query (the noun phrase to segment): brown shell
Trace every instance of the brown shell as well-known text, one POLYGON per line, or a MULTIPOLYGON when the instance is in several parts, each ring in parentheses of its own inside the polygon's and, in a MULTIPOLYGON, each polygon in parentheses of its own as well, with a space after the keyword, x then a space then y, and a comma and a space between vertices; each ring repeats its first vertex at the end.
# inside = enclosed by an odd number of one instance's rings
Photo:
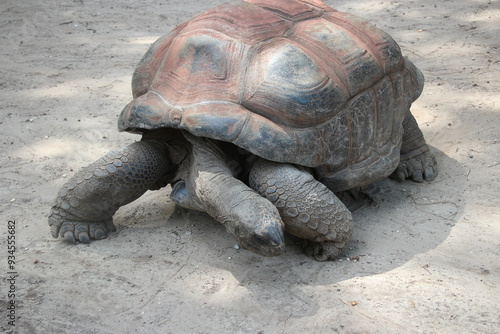
POLYGON ((141 132, 145 129, 172 128, 186 130, 196 135, 231 142, 266 159, 314 167, 322 177, 351 178, 351 184, 373 169, 390 173, 397 165, 402 134, 402 121, 412 103, 421 92, 423 80, 419 71, 408 61, 403 58, 398 46, 391 37, 364 20, 349 14, 336 11, 317 0, 247 0, 223 4, 194 17, 154 43, 139 64, 133 76, 133 100, 122 112, 119 119, 119 131, 141 132))

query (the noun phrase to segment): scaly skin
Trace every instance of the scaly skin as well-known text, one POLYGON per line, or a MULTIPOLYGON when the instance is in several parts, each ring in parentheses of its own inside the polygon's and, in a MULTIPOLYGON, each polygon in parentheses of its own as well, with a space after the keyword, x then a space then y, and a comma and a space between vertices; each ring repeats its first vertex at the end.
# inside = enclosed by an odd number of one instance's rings
POLYGON ((176 168, 170 161, 166 147, 160 140, 147 140, 134 143, 123 148, 111 152, 78 172, 60 190, 49 216, 49 222, 52 236, 56 238, 60 236, 73 243, 77 241, 89 243, 91 239, 102 239, 106 237, 108 232, 116 230, 111 218, 119 207, 134 201, 149 189, 157 189, 161 186, 166 184, 165 178, 172 174, 176 168))
POLYGON ((251 187, 274 204, 278 209, 286 227, 286 232, 308 241, 305 251, 319 261, 333 260, 339 256, 342 250, 346 245, 352 233, 352 217, 350 212, 340 200, 323 184, 315 180, 310 173, 293 165, 272 162, 262 159, 255 163, 250 172, 249 183, 251 187))

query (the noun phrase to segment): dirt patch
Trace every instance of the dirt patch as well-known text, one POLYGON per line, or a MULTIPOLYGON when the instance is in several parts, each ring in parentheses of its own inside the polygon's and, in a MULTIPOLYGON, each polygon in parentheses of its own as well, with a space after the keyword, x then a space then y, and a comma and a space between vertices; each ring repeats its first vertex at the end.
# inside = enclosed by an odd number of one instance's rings
POLYGON ((3 1, 0 5, 0 105, 1 109, 0 204, 3 222, 0 262, 3 277, 15 270, 16 327, 8 325, 10 281, 2 280, 0 327, 5 332, 34 333, 485 333, 498 332, 500 205, 500 81, 499 0, 451 1, 325 1, 332 7, 364 17, 391 34, 426 77, 426 88, 412 109, 439 162, 440 174, 435 182, 427 184, 385 182, 382 204, 355 212, 355 231, 346 256, 335 262, 318 263, 307 257, 291 242, 285 255, 267 259, 237 248, 222 226, 207 216, 175 208, 168 200, 168 189, 148 193, 139 200, 119 210, 115 218, 119 230, 103 241, 73 246, 50 237, 46 216, 59 187, 78 169, 110 151, 140 138, 116 132, 117 115, 131 98, 130 82, 133 69, 152 42, 192 15, 224 1, 54 1, 3 1), (7 237, 9 220, 16 222, 16 263, 12 271, 8 269, 7 237))

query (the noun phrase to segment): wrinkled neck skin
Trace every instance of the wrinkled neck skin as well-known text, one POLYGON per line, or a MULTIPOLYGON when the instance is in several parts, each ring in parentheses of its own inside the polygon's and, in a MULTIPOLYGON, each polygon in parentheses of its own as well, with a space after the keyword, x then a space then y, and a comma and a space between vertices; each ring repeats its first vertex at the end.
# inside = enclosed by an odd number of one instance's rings
POLYGON ((186 140, 181 131, 169 129, 160 129, 156 130, 144 130, 141 141, 146 141, 150 140, 158 142, 164 147, 168 154, 172 168, 165 172, 164 176, 160 179, 154 187, 150 188, 150 190, 157 190, 171 184, 173 184, 180 180, 181 167, 188 158, 192 150, 192 145, 186 140))
MULTIPOLYGON (((187 140, 182 131, 171 129, 159 129, 155 130, 148 130, 143 133, 142 140, 157 140, 163 145, 168 152, 172 165, 177 167, 173 176, 170 172, 170 181, 165 186, 169 183, 173 185, 180 180, 187 180, 192 160, 191 154, 193 150, 193 144, 187 140)), ((223 142, 211 141, 213 143, 217 143, 217 149, 223 152, 227 167, 231 170, 231 174, 238 179, 244 179, 247 174, 249 169, 258 157, 232 144, 223 142)))

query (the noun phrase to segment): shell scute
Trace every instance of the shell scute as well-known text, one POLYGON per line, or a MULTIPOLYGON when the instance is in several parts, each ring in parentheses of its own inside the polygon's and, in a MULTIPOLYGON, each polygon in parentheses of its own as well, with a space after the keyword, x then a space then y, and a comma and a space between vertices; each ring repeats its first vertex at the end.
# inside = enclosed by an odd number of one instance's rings
POLYGON ((171 104, 184 106, 207 101, 215 101, 219 100, 231 102, 237 102, 240 94, 239 89, 241 78, 240 66, 244 51, 244 45, 226 39, 219 34, 186 34, 179 37, 172 46, 158 70, 150 89, 158 93, 171 104))
POLYGON ((351 14, 339 12, 331 12, 323 16, 323 18, 342 28, 349 33, 351 37, 359 43, 365 45, 368 52, 370 52, 373 57, 376 58, 384 73, 388 73, 393 71, 401 66, 403 62, 403 58, 399 46, 388 34, 377 28, 372 24, 365 20, 351 14))
POLYGON ((288 20, 295 21, 299 21, 314 18, 319 16, 323 14, 323 11, 319 5, 315 6, 314 4, 303 1, 273 0, 275 1, 261 0, 247 0, 247 2, 252 3, 258 6, 273 12, 282 17, 288 20))
POLYGON ((220 5, 201 14, 190 20, 188 25, 187 30, 191 31, 204 30, 209 29, 218 32, 222 32, 230 38, 251 45, 276 36, 284 34, 293 24, 293 23, 274 13, 252 4, 247 1, 236 1, 229 3, 220 5))
POLYGON ((263 50, 253 60, 249 67, 242 104, 250 110, 271 120, 275 123, 299 128, 314 126, 324 121, 332 116, 348 98, 318 63, 316 56, 293 41, 281 38, 267 48, 263 50))

